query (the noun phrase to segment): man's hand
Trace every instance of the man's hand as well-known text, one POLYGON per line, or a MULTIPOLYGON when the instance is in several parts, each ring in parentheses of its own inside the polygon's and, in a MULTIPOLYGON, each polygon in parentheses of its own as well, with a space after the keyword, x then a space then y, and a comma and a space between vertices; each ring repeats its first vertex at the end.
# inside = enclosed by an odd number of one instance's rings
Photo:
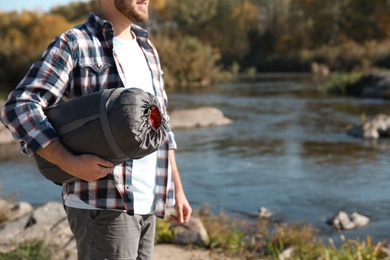
POLYGON ((97 156, 89 154, 85 154, 83 155, 75 156, 64 165, 63 164, 60 168, 74 176, 86 181, 94 181, 104 177, 114 170, 114 166, 112 163, 101 158, 97 156))
POLYGON ((61 142, 55 141, 43 149, 37 151, 38 155, 61 168, 61 169, 78 178, 87 181, 93 181, 104 177, 114 170, 114 166, 112 163, 94 155, 88 154, 79 155, 77 156, 71 153, 63 146, 61 142))
POLYGON ((170 218, 171 221, 174 222, 181 224, 187 224, 190 219, 192 212, 192 208, 191 208, 189 203, 185 196, 184 192, 182 191, 177 191, 175 194, 175 198, 176 202, 174 206, 175 210, 176 208, 177 215, 171 215, 170 218))

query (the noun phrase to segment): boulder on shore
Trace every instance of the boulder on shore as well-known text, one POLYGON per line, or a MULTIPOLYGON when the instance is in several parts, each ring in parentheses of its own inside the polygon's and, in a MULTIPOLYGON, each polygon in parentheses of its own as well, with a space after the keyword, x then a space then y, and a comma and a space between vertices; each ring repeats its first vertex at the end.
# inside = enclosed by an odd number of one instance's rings
MULTIPOLYGON (((53 259, 66 259, 70 260, 77 259, 77 245, 68 223, 66 213, 61 202, 49 202, 39 207, 34 208, 27 202, 22 202, 14 203, 11 201, 0 198, 0 218, 2 211, 7 213, 7 221, 0 224, 0 252, 9 252, 15 249, 19 244, 34 240, 43 240, 54 250, 53 259)), ((209 238, 207 232, 200 219, 192 216, 190 220, 186 225, 172 224, 173 243, 180 245, 193 245, 204 246, 209 243, 209 238)), ((169 212, 174 209, 166 209, 169 212)), ((155 259, 160 259, 157 255, 155 259)))
MULTIPOLYGON (((45 240, 48 244, 52 246, 55 251, 54 259, 76 259, 76 243, 69 227, 64 209, 62 203, 56 202, 50 202, 34 209, 33 207, 26 202, 21 202, 14 204, 10 203, 7 207, 12 209, 16 213, 9 216, 10 217, 9 221, 0 224, 0 252, 8 252, 14 250, 17 245, 24 242, 34 240, 45 240)), ((7 203, 3 200, 2 200, 3 206, 7 203)))
POLYGON ((172 243, 180 245, 194 245, 203 247, 209 245, 210 239, 204 226, 201 220, 195 217, 191 217, 188 223, 183 225, 174 223, 171 228, 173 235, 172 243))

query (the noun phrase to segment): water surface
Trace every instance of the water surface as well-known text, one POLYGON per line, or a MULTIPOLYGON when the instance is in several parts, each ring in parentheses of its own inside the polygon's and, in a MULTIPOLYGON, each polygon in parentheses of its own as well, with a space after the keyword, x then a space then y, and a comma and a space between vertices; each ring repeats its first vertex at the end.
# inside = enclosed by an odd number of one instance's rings
MULTIPOLYGON (((368 117, 381 113, 390 113, 389 101, 382 100, 324 96, 317 90, 318 84, 307 78, 295 77, 291 78, 274 76, 240 83, 219 85, 207 90, 169 93, 171 110, 207 106, 212 106, 220 109, 235 122, 230 126, 182 130, 175 130, 176 139, 178 143, 177 160, 188 199, 194 208, 203 207, 206 203, 216 212, 223 210, 229 214, 248 213, 256 213, 260 206, 265 206, 275 213, 275 218, 288 222, 305 221, 314 224, 324 235, 338 239, 339 234, 325 224, 326 219, 343 209, 348 213, 355 211, 372 217, 369 226, 358 230, 344 232, 347 237, 364 238, 369 234, 379 241, 389 237, 390 223, 389 189, 390 181, 390 144, 388 140, 374 142, 350 137, 345 132, 348 126, 359 122, 362 115, 368 117)), ((0 182, 3 187, 3 193, 11 194, 16 193, 19 199, 41 204, 51 200, 60 200, 59 187, 43 179, 36 170, 32 161, 20 159, 0 162, 0 182)))

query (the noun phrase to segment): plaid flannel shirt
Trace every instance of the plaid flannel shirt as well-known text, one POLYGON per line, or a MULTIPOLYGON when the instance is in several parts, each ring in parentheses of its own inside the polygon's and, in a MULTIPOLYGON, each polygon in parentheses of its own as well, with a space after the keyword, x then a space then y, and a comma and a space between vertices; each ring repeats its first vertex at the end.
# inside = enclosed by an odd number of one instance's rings
MULTIPOLYGON (((33 64, 25 77, 10 95, 2 111, 3 122, 15 138, 20 141, 22 152, 31 155, 59 138, 52 126, 43 113, 43 109, 54 106, 62 99, 78 97, 101 90, 120 87, 124 87, 124 74, 113 50, 113 41, 114 33, 112 25, 91 12, 86 22, 58 36, 49 46, 43 54, 42 58, 33 64)), ((86 203, 97 208, 126 211, 130 215, 134 215, 134 202, 131 177, 132 167, 132 161, 128 161, 122 165, 116 166, 112 174, 93 182, 77 181, 63 185, 63 198, 70 194, 74 194, 86 203)), ((176 149, 176 145, 172 131, 167 128, 168 136, 164 144, 157 152, 158 161, 156 175, 155 216, 163 217, 167 206, 174 205, 173 186, 168 154, 169 149, 176 149)), ((132 29, 136 36, 139 44, 145 55, 151 74, 155 94, 161 104, 164 113, 169 123, 169 118, 166 112, 167 98, 164 86, 159 58, 156 49, 148 39, 149 35, 147 31, 133 24, 132 29)))

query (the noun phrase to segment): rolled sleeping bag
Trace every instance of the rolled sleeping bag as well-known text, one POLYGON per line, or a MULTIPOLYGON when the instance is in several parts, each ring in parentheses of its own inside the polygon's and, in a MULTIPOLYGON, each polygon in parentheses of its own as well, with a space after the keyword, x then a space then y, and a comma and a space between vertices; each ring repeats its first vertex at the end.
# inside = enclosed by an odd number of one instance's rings
MULTIPOLYGON (((56 131, 63 145, 71 152, 76 155, 85 154, 94 154, 117 165, 131 159, 139 159, 154 152, 163 144, 166 137, 167 122, 161 111, 160 105, 156 97, 138 88, 119 88, 115 89, 108 89, 70 100, 50 109, 43 111, 56 131)), ((76 180, 78 179, 49 162, 35 153, 34 157, 43 176, 57 184, 76 180)))

